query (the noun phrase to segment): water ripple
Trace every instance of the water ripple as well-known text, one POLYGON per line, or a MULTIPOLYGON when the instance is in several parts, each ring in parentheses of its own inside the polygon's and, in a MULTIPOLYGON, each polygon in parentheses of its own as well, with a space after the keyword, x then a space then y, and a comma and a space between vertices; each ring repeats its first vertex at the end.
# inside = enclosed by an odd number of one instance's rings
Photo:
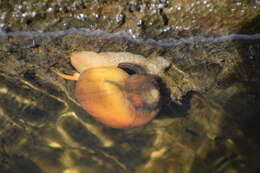
POLYGON ((63 36, 69 34, 80 34, 92 37, 102 37, 106 39, 119 38, 124 38, 132 42, 133 42, 152 45, 166 47, 176 46, 178 45, 190 43, 205 42, 211 42, 216 43, 235 40, 246 40, 251 41, 256 40, 260 40, 260 34, 254 34, 250 35, 246 34, 233 34, 218 36, 193 36, 186 38, 179 39, 161 40, 148 39, 146 40, 136 38, 130 33, 126 31, 122 31, 113 33, 103 32, 105 31, 97 30, 93 31, 85 28, 73 28, 66 30, 62 31, 48 32, 26 31, 6 32, 0 31, 0 37, 12 36, 35 37, 58 37, 63 36))

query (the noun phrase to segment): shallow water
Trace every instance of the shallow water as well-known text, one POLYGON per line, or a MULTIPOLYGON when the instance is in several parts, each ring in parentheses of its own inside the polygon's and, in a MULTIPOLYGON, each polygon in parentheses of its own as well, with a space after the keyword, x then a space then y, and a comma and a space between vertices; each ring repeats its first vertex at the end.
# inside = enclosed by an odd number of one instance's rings
MULTIPOLYGON (((172 16, 168 13, 170 1, 154 1, 139 13, 148 14, 155 10, 154 15, 151 19, 152 25, 139 32, 134 25, 131 31, 120 22, 120 16, 117 16, 117 26, 122 26, 112 32, 101 22, 94 27, 75 27, 82 24, 69 20, 65 20, 65 16, 86 8, 80 6, 86 1, 75 1, 75 7, 67 8, 63 7, 59 14, 67 14, 60 17, 62 22, 56 25, 45 25, 49 20, 42 15, 37 17, 33 16, 27 24, 16 25, 17 20, 23 17, 16 16, 13 21, 7 22, 11 15, 1 18, 5 23, 0 33, 0 156, 0 172, 72 173, 101 172, 118 172, 195 173, 213 172, 238 173, 255 173, 259 171, 260 140, 258 138, 259 125, 260 83, 260 33, 257 14, 258 1, 233 1, 235 9, 226 23, 238 14, 243 16, 241 10, 257 9, 247 13, 238 25, 224 25, 220 32, 218 25, 189 25, 191 30, 176 29, 176 26, 184 28, 189 18, 179 21, 169 20, 168 24, 171 28, 165 36, 158 31, 167 27, 158 23, 157 18, 163 14, 158 9, 162 8, 168 18, 172 16), (99 52, 113 51, 118 52, 129 52, 142 55, 148 59, 159 56, 172 64, 159 74, 162 100, 161 111, 153 121, 147 125, 139 128, 123 130, 110 128, 101 124, 84 111, 75 98, 74 92, 75 82, 62 79, 55 75, 50 69, 55 68, 70 74, 75 71, 69 61, 69 56, 72 52, 85 50, 99 52), (47 19, 38 23, 48 26, 40 31, 35 31, 39 25, 35 25, 38 19, 47 19), (201 27, 199 32, 192 30, 192 26, 201 27), (68 21, 66 28, 60 26, 68 21)), ((197 1, 198 11, 198 19, 201 19, 203 9, 210 1, 197 1)), ((121 4, 136 10, 147 2, 132 1, 128 4, 121 4)), ((191 7, 192 3, 184 4, 176 0, 172 7, 182 6, 182 12, 191 7)), ((125 23, 131 21, 130 14, 123 10, 125 23)), ((46 0, 48 16, 53 13, 51 9, 55 2, 49 7, 46 0)), ((221 3, 216 3, 215 12, 221 11, 221 3)), ((223 17, 223 22, 227 15, 223 12, 217 14, 223 17)), ((41 7, 43 1, 36 4, 33 8, 41 7)), ((83 20, 93 24, 91 17, 83 20)), ((15 9, 26 8, 17 4, 15 9)), ((32 12, 31 9, 24 9, 24 13, 32 12)), ((148 20, 145 16, 136 19, 148 20)), ((95 1, 91 11, 95 11, 95 1)), ((229 2, 223 1, 223 7, 229 2)), ((202 20, 197 24, 202 24, 206 20, 202 20)), ((12 14, 20 11, 12 10, 12 14)), ((106 12, 102 10, 101 16, 106 12)), ((116 6, 117 2, 111 3, 116 6)))

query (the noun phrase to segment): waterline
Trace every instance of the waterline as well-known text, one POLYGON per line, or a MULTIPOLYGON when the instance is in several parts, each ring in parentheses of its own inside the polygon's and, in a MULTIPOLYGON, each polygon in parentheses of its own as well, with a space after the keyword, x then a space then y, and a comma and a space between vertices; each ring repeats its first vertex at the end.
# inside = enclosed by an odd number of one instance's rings
POLYGON ((86 28, 73 28, 68 30, 60 31, 48 32, 26 31, 6 32, 0 31, 0 38, 2 37, 15 36, 20 37, 18 36, 25 37, 58 37, 70 34, 80 34, 85 35, 91 37, 101 37, 105 39, 122 38, 124 38, 132 42, 159 46, 166 47, 170 47, 188 43, 207 42, 211 42, 216 43, 235 40, 246 40, 251 41, 256 40, 260 40, 260 34, 254 34, 250 35, 246 34, 234 34, 218 36, 208 36, 210 37, 202 36, 193 36, 186 38, 179 39, 159 40, 149 39, 145 40, 137 38, 130 33, 126 31, 122 31, 113 33, 106 32, 99 30, 90 30, 86 28))

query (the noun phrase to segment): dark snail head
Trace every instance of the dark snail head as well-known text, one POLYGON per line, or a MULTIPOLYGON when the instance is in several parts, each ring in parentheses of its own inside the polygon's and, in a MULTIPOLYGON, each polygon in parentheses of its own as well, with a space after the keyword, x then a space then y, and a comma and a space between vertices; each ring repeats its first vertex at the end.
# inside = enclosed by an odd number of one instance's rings
POLYGON ((156 80, 154 76, 146 74, 140 75, 142 74, 136 74, 128 77, 126 81, 125 89, 128 98, 132 104, 138 111, 145 112, 149 112, 158 108, 159 107, 160 95, 159 88, 156 80))
POLYGON ((121 68, 130 74, 130 75, 126 81, 125 87, 124 89, 127 94, 127 97, 135 108, 139 111, 144 112, 149 112, 158 108, 159 107, 160 95, 158 84, 155 76, 153 75, 147 74, 146 70, 141 66, 137 64, 129 63, 120 63, 117 67, 121 68))

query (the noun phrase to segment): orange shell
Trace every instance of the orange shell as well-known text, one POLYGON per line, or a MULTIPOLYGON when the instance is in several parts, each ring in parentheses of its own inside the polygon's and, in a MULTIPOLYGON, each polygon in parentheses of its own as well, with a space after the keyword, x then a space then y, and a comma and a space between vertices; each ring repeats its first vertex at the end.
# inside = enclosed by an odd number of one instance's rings
POLYGON ((91 68, 82 72, 76 86, 76 96, 78 100, 84 109, 94 117, 106 125, 110 127, 117 128, 128 128, 141 126, 149 122, 159 112, 159 108, 156 109, 150 112, 138 111, 134 108, 127 98, 125 93, 123 89, 125 84, 125 82, 129 75, 124 71, 118 68, 114 67, 97 67, 95 68, 91 68))

